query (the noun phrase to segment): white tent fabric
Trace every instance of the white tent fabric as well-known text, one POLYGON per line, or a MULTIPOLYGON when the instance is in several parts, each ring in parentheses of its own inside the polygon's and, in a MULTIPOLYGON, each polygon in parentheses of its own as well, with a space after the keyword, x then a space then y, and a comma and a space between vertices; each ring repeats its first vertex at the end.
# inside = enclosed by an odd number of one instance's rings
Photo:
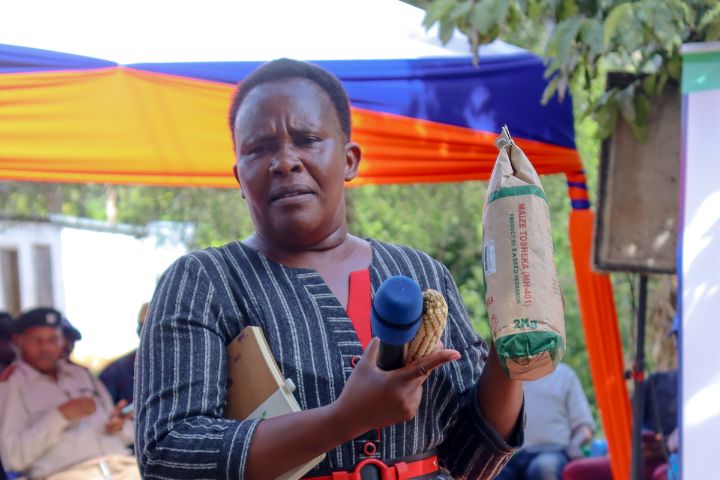
MULTIPOLYGON (((427 32, 421 25, 424 14, 422 10, 397 0, 211 0, 200 2, 189 0, 125 0, 121 1, 75 0, 25 0, 4 3, 0 17, 0 43, 78 54, 126 64, 143 62, 244 61, 262 61, 283 57, 312 60, 412 58, 469 55, 468 39, 457 32, 445 47, 438 39, 436 26, 427 32)), ((483 49, 487 54, 516 52, 523 50, 499 41, 483 49)))

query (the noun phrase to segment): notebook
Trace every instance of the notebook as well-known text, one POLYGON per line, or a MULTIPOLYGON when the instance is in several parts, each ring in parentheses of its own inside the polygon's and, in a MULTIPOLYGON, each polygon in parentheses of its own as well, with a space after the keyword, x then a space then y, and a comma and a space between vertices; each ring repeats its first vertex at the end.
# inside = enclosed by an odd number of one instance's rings
MULTIPOLYGON (((295 387, 290 379, 284 380, 260 327, 247 327, 227 346, 228 362, 228 382, 225 414, 226 418, 240 420, 272 417, 301 410, 293 394, 295 387)), ((325 458, 325 453, 308 462, 280 476, 276 480, 298 480, 325 458)))

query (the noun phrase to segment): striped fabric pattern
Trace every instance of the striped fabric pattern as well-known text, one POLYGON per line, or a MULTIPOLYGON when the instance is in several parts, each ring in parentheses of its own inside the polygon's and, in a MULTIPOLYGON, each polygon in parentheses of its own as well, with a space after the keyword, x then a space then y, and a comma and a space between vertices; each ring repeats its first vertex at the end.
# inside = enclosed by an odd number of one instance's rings
MULTIPOLYGON (((191 253, 175 262, 164 274, 156 290, 143 331, 136 363, 135 388, 137 455, 144 478, 244 479, 250 441, 259 420, 239 421, 223 419, 227 364, 226 347, 247 325, 261 326, 284 376, 297 385, 295 395, 303 410, 327 405, 337 399, 352 371, 351 358, 364 353, 349 317, 317 271, 283 266, 236 241, 220 248, 191 253)), ((462 358, 433 372, 425 385, 423 399, 415 419, 383 429, 375 456, 382 459, 400 458, 438 448, 442 466, 458 479, 493 478, 522 442, 522 421, 508 445, 485 420, 477 405, 475 387, 487 354, 487 347, 472 329, 455 284, 446 268, 428 255, 411 248, 370 240, 374 252, 370 270, 373 293, 388 276, 403 274, 416 280, 422 289, 433 288, 443 293, 449 304, 449 318, 442 340, 447 347, 461 351, 462 358)), ((366 456, 361 451, 366 439, 358 439, 335 447, 317 469, 350 469, 366 456)))

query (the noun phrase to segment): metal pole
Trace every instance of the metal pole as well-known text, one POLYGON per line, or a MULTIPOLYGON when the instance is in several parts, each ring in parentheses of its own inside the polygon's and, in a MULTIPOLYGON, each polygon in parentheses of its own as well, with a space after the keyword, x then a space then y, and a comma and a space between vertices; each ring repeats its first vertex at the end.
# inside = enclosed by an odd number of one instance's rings
POLYGON ((644 383, 645 361, 645 351, 644 347, 645 339, 645 333, 647 290, 647 284, 648 278, 646 274, 641 274, 639 280, 639 287, 637 317, 636 356, 633 372, 634 387, 633 404, 632 449, 632 453, 631 476, 632 480, 644 480, 644 466, 642 454, 642 425, 644 413, 644 383))

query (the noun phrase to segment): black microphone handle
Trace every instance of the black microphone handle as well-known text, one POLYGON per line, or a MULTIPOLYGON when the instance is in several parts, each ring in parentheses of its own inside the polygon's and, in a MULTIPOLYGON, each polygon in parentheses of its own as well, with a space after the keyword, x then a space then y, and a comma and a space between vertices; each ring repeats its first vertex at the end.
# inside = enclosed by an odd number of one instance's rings
POLYGON ((379 368, 385 371, 395 370, 404 366, 405 345, 393 345, 385 343, 381 341, 379 348, 379 354, 377 363, 379 368))

